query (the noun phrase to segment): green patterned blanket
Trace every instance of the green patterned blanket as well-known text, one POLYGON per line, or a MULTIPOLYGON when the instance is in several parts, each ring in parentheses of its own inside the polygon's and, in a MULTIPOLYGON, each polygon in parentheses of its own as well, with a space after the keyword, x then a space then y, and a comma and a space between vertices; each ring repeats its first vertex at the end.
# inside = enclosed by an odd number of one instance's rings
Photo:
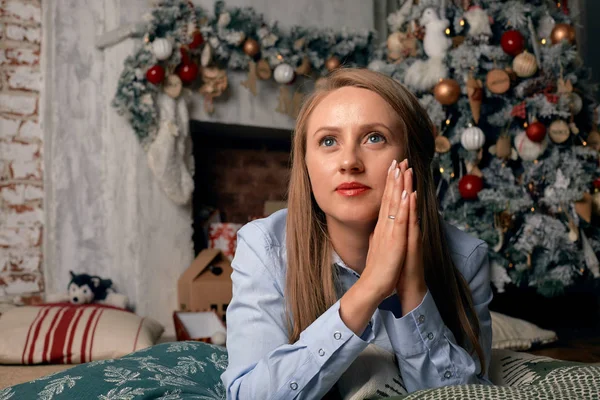
MULTIPOLYGON (((187 399, 225 399, 225 389, 220 380, 220 376, 227 366, 227 355, 223 348, 197 342, 178 342, 157 345, 118 359, 94 361, 29 382, 0 390, 0 400, 20 400, 39 399, 44 400, 77 399, 123 400, 154 399, 170 400, 187 399)), ((497 386, 471 385, 453 386, 418 391, 407 395, 387 398, 396 400, 497 399, 563 399, 567 400, 600 399, 600 365, 591 365, 567 362, 505 350, 493 350, 490 378, 497 386)))

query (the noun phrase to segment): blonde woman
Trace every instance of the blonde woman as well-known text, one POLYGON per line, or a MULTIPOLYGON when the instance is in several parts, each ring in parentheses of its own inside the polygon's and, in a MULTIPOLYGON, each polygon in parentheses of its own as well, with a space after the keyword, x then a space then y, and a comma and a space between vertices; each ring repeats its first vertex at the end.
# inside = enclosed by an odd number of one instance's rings
POLYGON ((375 368, 353 375, 376 379, 386 354, 393 355, 391 364, 401 378, 392 381, 408 391, 468 383, 490 383, 487 377, 491 352, 491 322, 488 305, 492 298, 486 244, 445 223, 439 213, 431 167, 434 151, 434 129, 428 116, 415 97, 395 80, 369 70, 339 69, 307 99, 298 117, 293 142, 288 209, 248 224, 239 231, 237 249, 233 263, 233 297, 227 311, 227 346, 230 364, 222 376, 228 399, 319 399, 325 397, 350 398, 347 378, 344 391, 337 387, 354 363, 368 349, 375 349, 375 368))

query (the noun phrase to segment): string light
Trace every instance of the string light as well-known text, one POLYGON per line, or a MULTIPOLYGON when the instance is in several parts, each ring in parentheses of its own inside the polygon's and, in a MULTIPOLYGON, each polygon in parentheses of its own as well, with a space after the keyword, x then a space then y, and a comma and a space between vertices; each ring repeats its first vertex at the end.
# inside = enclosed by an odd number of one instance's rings
POLYGON ((445 33, 446 35, 450 35, 451 32, 449 28, 446 28, 445 33))
POLYGON ((541 38, 541 44, 544 45, 548 42, 547 41, 544 37, 542 40, 541 38))
POLYGON ((444 171, 444 170, 441 166, 440 169, 440 173, 442 173, 443 175, 444 171))
POLYGON ((454 178, 455 174, 452 172, 450 176, 452 177, 450 178, 454 178))
POLYGON ((585 141, 583 141, 583 146, 587 146, 587 142, 585 141))
POLYGON ((460 22, 460 26, 464 26, 465 24, 465 23, 464 19, 461 19, 460 22))
POLYGON ((513 266, 512 262, 511 264, 510 262, 508 266, 510 267, 508 268, 510 268, 514 267, 513 266))
POLYGON ((447 119, 446 121, 446 125, 450 125, 451 122, 450 119, 447 119))
POLYGON ((528 123, 526 122, 525 121, 523 125, 525 129, 526 128, 528 127, 528 123))
POLYGON ((580 270, 581 273, 584 273, 584 269, 582 267, 580 270))
POLYGON ((535 209, 533 206, 531 209, 531 212, 534 212, 535 210, 535 209))
POLYGON ((280 54, 278 54, 277 57, 278 60, 283 60, 283 56, 280 54))
POLYGON ((507 165, 504 163, 501 164, 502 168, 503 168, 507 165))
POLYGON ((535 161, 534 159, 534 164, 537 164, 538 162, 537 158, 535 161))
POLYGON ((561 7, 561 3, 559 2, 557 2, 557 8, 560 8, 561 7))
POLYGON ((562 207, 559 206, 557 210, 558 212, 562 212, 562 207))

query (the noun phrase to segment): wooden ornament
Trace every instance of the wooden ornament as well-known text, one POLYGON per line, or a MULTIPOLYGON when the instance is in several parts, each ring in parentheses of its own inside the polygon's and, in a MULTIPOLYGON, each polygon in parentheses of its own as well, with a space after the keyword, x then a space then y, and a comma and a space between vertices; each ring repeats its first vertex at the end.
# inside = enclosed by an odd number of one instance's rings
POLYGON ((292 104, 293 100, 290 91, 289 86, 284 85, 280 85, 279 93, 278 104, 276 111, 282 114, 288 114, 292 108, 292 104))
POLYGON ((338 57, 332 56, 326 60, 325 65, 328 71, 331 72, 340 67, 341 66, 341 62, 338 57))
POLYGON ((256 86, 257 75, 256 68, 257 70, 257 65, 254 61, 250 61, 249 66, 249 71, 246 80, 241 82, 241 86, 242 86, 246 87, 255 97, 257 94, 257 84, 256 86))
POLYGON ((510 89, 510 78, 508 73, 502 70, 498 69, 493 69, 487 74, 486 81, 486 86, 491 93, 498 94, 502 94, 506 92, 510 89))
POLYGON ((570 132, 568 124, 562 120, 556 120, 549 126, 548 130, 548 134, 552 141, 558 144, 564 143, 570 136, 570 132))
POLYGON ((390 61, 401 62, 407 57, 417 55, 417 38, 411 32, 394 32, 388 36, 387 43, 386 41, 388 52, 388 58, 390 61))
POLYGON ((173 98, 177 98, 181 94, 182 88, 182 82, 180 78, 175 74, 170 74, 165 80, 163 86, 163 90, 169 97, 173 98))
POLYGON ((257 63, 256 68, 256 73, 259 79, 264 80, 266 80, 270 79, 272 75, 272 71, 270 66, 267 60, 263 59, 262 59, 257 63))
POLYGON ((512 150, 511 145, 510 136, 505 135, 501 135, 498 139, 496 143, 496 156, 499 158, 504 159, 508 159, 511 155, 512 150))
POLYGON ((583 198, 579 201, 575 202, 575 209, 578 215, 587 222, 590 223, 592 214, 592 205, 593 199, 590 193, 585 192, 583 198))
POLYGON ((201 55, 200 62, 203 67, 207 67, 211 64, 212 60, 212 47, 208 44, 206 44, 203 48, 201 55))
POLYGON ((304 56, 302 63, 296 68, 295 73, 300 76, 305 76, 309 75, 311 71, 311 67, 310 60, 308 56, 304 56))
POLYGON ((574 27, 568 24, 564 23, 557 23, 552 30, 550 37, 553 44, 558 44, 563 40, 567 40, 570 44, 574 44, 576 39, 576 33, 574 27))
POLYGON ((534 55, 526 51, 525 51, 514 58, 513 63, 513 69, 517 75, 522 78, 528 78, 534 75, 537 71, 538 67, 536 59, 534 55))
POLYGON ((451 148, 451 144, 448 138, 445 137, 440 135, 435 138, 435 151, 438 153, 447 153, 451 148))
POLYGON ((467 92, 470 106, 474 122, 478 125, 479 121, 481 112, 481 106, 483 98, 483 85, 481 80, 477 80, 471 77, 467 81, 467 92))
POLYGON ((434 96, 439 103, 443 105, 451 105, 457 102, 461 94, 461 90, 458 82, 452 79, 442 79, 434 88, 434 96))
POLYGON ((254 57, 259 53, 260 49, 259 43, 255 40, 251 38, 248 38, 244 43, 243 47, 243 51, 250 57, 254 57))
POLYGON ((600 151, 600 134, 598 131, 594 130, 594 131, 590 132, 587 138, 587 145, 596 150, 596 151, 600 151))

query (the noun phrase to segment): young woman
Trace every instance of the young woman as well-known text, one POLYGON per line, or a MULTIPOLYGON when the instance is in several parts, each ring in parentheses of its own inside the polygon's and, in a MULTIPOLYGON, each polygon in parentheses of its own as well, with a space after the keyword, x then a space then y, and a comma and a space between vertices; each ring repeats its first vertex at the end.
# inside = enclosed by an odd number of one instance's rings
POLYGON ((230 364, 222 377, 229 399, 317 399, 337 393, 336 384, 357 358, 370 346, 393 355, 394 365, 409 391, 448 385, 489 382, 487 375, 491 352, 491 321, 488 305, 492 298, 486 244, 445 223, 439 213, 431 166, 434 153, 434 129, 428 115, 411 93, 393 79, 368 70, 338 69, 308 98, 298 116, 293 144, 288 209, 248 224, 239 231, 235 257, 232 264, 233 297, 227 311, 227 346, 230 364))

